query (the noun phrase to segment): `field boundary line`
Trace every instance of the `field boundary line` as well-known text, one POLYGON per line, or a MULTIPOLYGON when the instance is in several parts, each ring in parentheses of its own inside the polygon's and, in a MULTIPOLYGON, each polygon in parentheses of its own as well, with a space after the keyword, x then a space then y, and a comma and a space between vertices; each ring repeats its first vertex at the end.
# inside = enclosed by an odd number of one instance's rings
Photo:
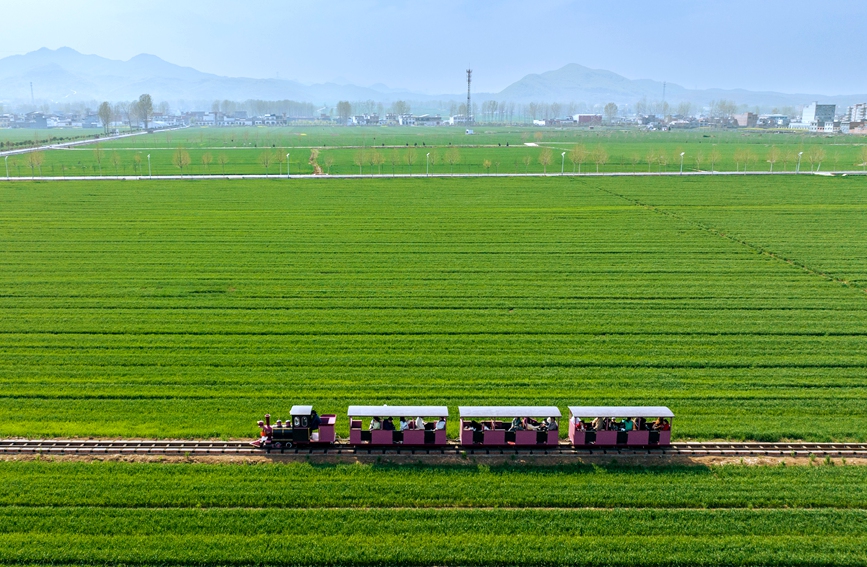
POLYGON ((761 255, 769 257, 777 261, 800 269, 810 274, 834 283, 839 284, 867 296, 867 289, 862 289, 847 280, 812 267, 800 261, 784 257, 777 253, 721 230, 708 226, 703 223, 688 218, 671 210, 624 195, 603 187, 598 187, 600 191, 661 215, 686 223, 703 231, 747 248, 761 255))
POLYGON ((594 512, 617 512, 621 511, 644 512, 720 512, 737 511, 766 513, 779 512, 808 513, 847 512, 860 515, 865 511, 861 508, 846 506, 806 506, 802 507, 780 506, 771 506, 759 507, 750 504, 709 507, 698 503, 694 507, 676 506, 630 506, 614 505, 610 507, 596 506, 476 506, 461 504, 454 505, 382 506, 367 504, 356 506, 241 506, 214 506, 200 507, 194 504, 183 506, 164 506, 100 504, 53 505, 49 504, 0 504, 0 510, 84 510, 103 509, 123 511, 194 511, 198 513, 207 513, 211 511, 253 511, 272 512, 276 511, 299 512, 331 511, 338 512, 416 511, 421 512, 443 511, 449 513, 455 513, 468 511, 545 512, 587 511, 594 512))
MULTIPOLYGON (((201 174, 179 175, 119 175, 61 176, 20 176, 0 177, 0 181, 19 182, 52 181, 110 181, 187 180, 191 181, 220 179, 227 180, 259 179, 284 180, 365 179, 415 179, 436 178, 440 179, 457 178, 551 178, 618 177, 637 178, 641 177, 748 176, 810 176, 827 177, 850 176, 867 176, 865 172, 853 170, 829 172, 758 171, 743 172, 727 171, 641 172, 588 172, 578 173, 570 172, 558 173, 480 173, 358 174, 336 174, 332 175, 294 174, 287 175, 259 174, 201 174)), ((35 151, 41 148, 36 148, 25 151, 35 151)), ((621 195, 611 194, 629 200, 621 195)))

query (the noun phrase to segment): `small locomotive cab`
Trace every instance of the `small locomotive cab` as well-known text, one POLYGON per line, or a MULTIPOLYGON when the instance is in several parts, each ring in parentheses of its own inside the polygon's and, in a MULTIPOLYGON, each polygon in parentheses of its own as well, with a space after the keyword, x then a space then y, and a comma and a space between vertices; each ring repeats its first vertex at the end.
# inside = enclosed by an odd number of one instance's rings
POLYGON ((559 427, 558 420, 561 416, 560 410, 554 406, 459 406, 461 436, 460 441, 461 445, 505 446, 509 445, 530 447, 535 446, 557 446, 559 442, 559 427))
POLYGON ((335 432, 336 414, 328 414, 319 416, 311 405, 294 405, 290 411, 290 419, 283 423, 280 419, 272 426, 270 422, 270 415, 265 416, 265 422, 259 422, 262 432, 259 441, 252 443, 256 446, 268 449, 285 449, 300 445, 305 446, 324 444, 332 444, 336 441, 335 432))
POLYGON ((400 445, 405 447, 444 446, 448 443, 446 427, 448 415, 448 408, 444 406, 350 406, 347 411, 350 422, 350 445, 372 445, 379 446, 400 445), (369 423, 365 426, 363 421, 369 418, 369 423))
POLYGON ((599 446, 639 446, 650 447, 669 446, 671 441, 671 425, 674 415, 669 408, 661 406, 570 406, 569 439, 574 447, 599 446))

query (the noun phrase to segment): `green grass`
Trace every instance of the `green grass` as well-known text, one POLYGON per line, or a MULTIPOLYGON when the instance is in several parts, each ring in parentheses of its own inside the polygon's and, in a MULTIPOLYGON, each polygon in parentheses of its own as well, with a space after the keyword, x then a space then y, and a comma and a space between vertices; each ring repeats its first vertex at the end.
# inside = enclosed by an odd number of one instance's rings
POLYGON ((353 403, 533 404, 664 404, 676 411, 675 438, 864 440, 865 386, 867 315, 864 288, 865 179, 798 178, 592 179, 440 179, 267 181, 0 183, 0 436, 250 437, 261 413, 283 418, 293 403, 308 402, 340 416, 339 431, 346 434, 345 407, 353 403))
POLYGON ((0 564, 391 565, 604 565, 857 565, 865 563, 865 467, 634 467, 574 465, 554 468, 459 466, 427 467, 276 465, 247 466, 166 464, 0 462, 0 564))
MULTIPOLYGON (((790 132, 698 130, 667 132, 604 129, 600 130, 480 126, 472 137, 464 134, 464 128, 334 127, 232 128, 191 128, 100 142, 101 155, 98 160, 93 145, 46 152, 40 175, 51 176, 147 175, 147 155, 151 155, 152 175, 174 175, 182 173, 173 163, 172 156, 178 146, 187 149, 192 162, 184 174, 278 174, 286 172, 286 165, 276 163, 288 153, 291 174, 312 174, 313 168, 309 162, 311 147, 320 150, 318 162, 325 170, 327 157, 333 159, 330 174, 424 174, 427 170, 427 153, 431 152, 430 171, 437 174, 458 173, 542 173, 545 169, 538 160, 544 146, 553 150, 553 159, 546 172, 560 173, 562 153, 581 143, 589 152, 601 148, 607 152, 608 160, 598 168, 600 172, 674 172, 680 169, 680 152, 684 152, 684 171, 722 171, 768 171, 771 167, 767 160, 772 145, 781 152, 774 171, 794 171, 798 152, 803 152, 801 171, 819 168, 819 163, 809 163, 812 148, 824 150, 821 171, 862 169, 864 140, 862 136, 821 136, 790 132), (453 165, 446 160, 449 146, 458 146, 460 159, 453 165), (755 158, 746 165, 735 157, 742 151, 749 151, 755 158), (370 162, 374 147, 384 161, 378 166, 370 162), (273 157, 267 170, 259 160, 264 152, 273 157), (416 158, 412 167, 406 161, 412 149, 416 158), (361 169, 355 162, 360 152, 365 155, 361 169), (202 155, 211 155, 211 164, 203 165, 202 155), (715 150, 720 155, 712 165, 709 157, 715 150), (222 154, 229 160, 224 166, 218 162, 222 154), (537 142, 543 147, 526 147, 527 142, 537 142), (491 162, 489 170, 484 167, 485 159, 491 162)), ((32 176, 25 157, 10 157, 10 175, 18 177, 32 176)), ((597 172, 592 156, 577 167, 566 156, 565 171, 597 172)))

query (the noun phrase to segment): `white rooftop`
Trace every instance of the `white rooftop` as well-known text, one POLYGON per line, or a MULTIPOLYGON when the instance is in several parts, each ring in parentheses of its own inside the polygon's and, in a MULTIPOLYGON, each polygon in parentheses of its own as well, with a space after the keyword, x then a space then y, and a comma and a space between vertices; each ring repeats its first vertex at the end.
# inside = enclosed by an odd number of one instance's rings
POLYGON ((299 416, 310 415, 312 412, 312 405, 293 405, 290 411, 290 415, 294 416, 299 415, 299 416))
POLYGON ((561 417, 561 412, 557 407, 553 406, 459 406, 459 413, 460 417, 481 418, 504 418, 527 417, 561 417))
POLYGON ((347 413, 348 417, 447 417, 449 413, 447 406, 390 406, 386 405, 378 406, 365 406, 357 405, 355 406, 349 406, 347 413))
POLYGON ((670 418, 675 416, 669 408, 662 406, 568 406, 572 415, 578 417, 619 417, 623 418, 640 417, 657 417, 670 418))

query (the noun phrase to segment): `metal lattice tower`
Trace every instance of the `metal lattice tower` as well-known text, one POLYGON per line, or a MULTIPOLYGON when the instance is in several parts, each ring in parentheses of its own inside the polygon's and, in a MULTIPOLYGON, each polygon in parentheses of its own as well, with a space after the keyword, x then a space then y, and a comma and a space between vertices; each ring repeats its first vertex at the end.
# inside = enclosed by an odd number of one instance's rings
POLYGON ((466 70, 467 76, 467 103, 466 120, 468 124, 472 122, 471 118, 472 114, 471 99, 470 93, 471 77, 472 72, 471 68, 466 70))

